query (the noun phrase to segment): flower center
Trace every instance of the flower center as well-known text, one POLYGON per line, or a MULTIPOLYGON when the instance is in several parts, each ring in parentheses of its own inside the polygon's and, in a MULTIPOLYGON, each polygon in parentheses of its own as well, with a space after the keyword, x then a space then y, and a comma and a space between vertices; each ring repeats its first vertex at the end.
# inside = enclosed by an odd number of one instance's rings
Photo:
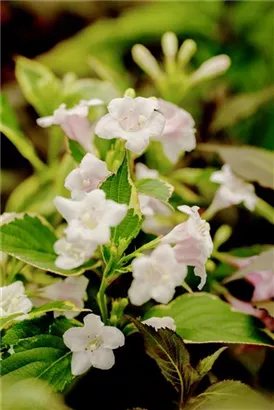
POLYGON ((126 131, 134 132, 139 130, 143 128, 145 125, 147 121, 147 118, 143 115, 141 113, 137 119, 130 111, 130 114, 122 119, 120 122, 121 127, 126 131))
POLYGON ((97 226, 97 222, 90 214, 88 210, 86 210, 83 214, 81 218, 83 222, 89 229, 93 229, 97 226))
POLYGON ((83 188, 85 189, 89 188, 90 184, 91 183, 89 179, 84 179, 82 182, 83 188))
POLYGON ((102 345, 103 341, 102 337, 100 336, 96 336, 96 337, 92 339, 86 348, 86 350, 88 350, 92 351, 92 352, 96 350, 102 345))

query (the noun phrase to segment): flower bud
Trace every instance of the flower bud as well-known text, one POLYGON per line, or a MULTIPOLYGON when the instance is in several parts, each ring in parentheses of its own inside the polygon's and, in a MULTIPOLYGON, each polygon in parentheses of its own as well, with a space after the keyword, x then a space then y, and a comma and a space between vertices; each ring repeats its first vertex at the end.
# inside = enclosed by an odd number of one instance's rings
POLYGON ((184 42, 181 46, 178 53, 178 62, 180 66, 181 67, 185 66, 191 59, 196 52, 197 50, 197 46, 195 42, 191 39, 188 39, 184 41, 184 42))
POLYGON ((124 97, 128 96, 127 97, 135 98, 136 94, 134 89, 133 88, 129 88, 125 91, 124 96, 124 97))
POLYGON ((230 57, 226 55, 222 55, 216 56, 208 60, 202 64, 194 74, 190 78, 192 85, 215 77, 222 74, 230 67, 231 63, 230 57))
POLYGON ((232 228, 228 225, 223 225, 216 231, 213 242, 214 244, 214 248, 215 250, 219 249, 221 245, 225 243, 230 237, 232 233, 232 228))
POLYGON ((168 57, 169 58, 175 58, 176 55, 178 50, 178 40, 176 35, 172 32, 167 32, 162 36, 162 40, 161 42, 164 55, 168 57))
POLYGON ((143 70, 145 72, 152 78, 156 80, 159 80, 163 75, 163 73, 160 68, 157 61, 147 48, 142 45, 138 44, 137 44, 133 46, 132 51, 132 56, 135 63, 139 65, 143 70))

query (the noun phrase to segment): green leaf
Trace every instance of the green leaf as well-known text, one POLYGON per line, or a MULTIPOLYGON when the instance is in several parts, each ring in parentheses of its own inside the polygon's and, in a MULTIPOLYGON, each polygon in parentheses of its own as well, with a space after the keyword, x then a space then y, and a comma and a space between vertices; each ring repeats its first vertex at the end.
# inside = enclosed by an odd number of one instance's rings
POLYGON ((57 312, 80 312, 81 310, 71 302, 69 301, 52 301, 50 302, 45 304, 38 307, 33 308, 28 315, 30 319, 35 318, 45 313, 54 311, 57 312))
POLYGON ((26 263, 39 268, 45 270, 66 276, 75 275, 79 275, 92 266, 92 262, 91 261, 80 267, 72 270, 65 270, 58 268, 55 264, 56 255, 53 246, 57 239, 58 239, 49 224, 41 217, 33 217, 26 214, 25 215, 1 226, 1 251, 5 252, 14 257, 26 263))
POLYGON ((214 152, 218 152, 224 162, 230 165, 233 171, 241 177, 249 181, 255 181, 265 187, 274 189, 274 153, 263 149, 250 146, 225 146, 214 144, 199 144, 197 148, 203 151, 214 152))
POLYGON ((45 165, 39 158, 31 141, 27 139, 20 129, 19 125, 14 112, 9 104, 7 99, 5 95, 1 94, 0 97, 0 129, 3 134, 13 143, 23 157, 27 159, 37 171, 45 170, 45 165))
POLYGON ((215 296, 205 293, 195 293, 191 294, 185 294, 177 298, 168 305, 158 305, 149 310, 145 315, 145 319, 155 316, 160 317, 169 316, 174 319, 176 326, 176 331, 183 339, 185 343, 235 343, 261 345, 273 346, 272 341, 265 335, 263 331, 256 327, 256 319, 250 316, 239 312, 234 312, 229 305, 215 296))
POLYGON ((194 399, 191 399, 184 408, 184 410, 230 410, 234 409, 243 410, 271 410, 272 406, 271 403, 258 393, 240 382, 227 380, 214 384, 194 399))
POLYGON ((157 332, 153 327, 142 324, 139 320, 131 319, 144 338, 146 353, 155 360, 165 378, 172 384, 179 394, 180 398, 180 403, 183 403, 184 399, 188 394, 192 385, 197 382, 199 376, 195 369, 190 364, 190 359, 189 354, 181 338, 174 332, 169 329, 159 329, 157 332))
POLYGON ((1 373, 3 382, 13 379, 21 379, 36 378, 45 380, 51 385, 54 391, 63 391, 66 386, 72 379, 70 367, 71 367, 71 353, 65 346, 61 337, 47 334, 42 334, 26 338, 20 340, 17 344, 13 346, 13 354, 1 361, 1 373))
POLYGON ((68 138, 68 143, 70 152, 74 160, 78 163, 80 163, 85 155, 86 153, 86 152, 82 146, 76 141, 69 139, 68 138))
POLYGON ((172 194, 174 189, 173 186, 163 181, 155 179, 151 179, 147 178, 145 179, 141 179, 135 182, 135 185, 138 193, 141 194, 153 197, 159 200, 167 203, 172 194))
POLYGON ((16 313, 5 317, 1 317, 0 320, 0 330, 4 329, 4 328, 9 326, 14 320, 20 316, 22 316, 22 313, 16 313))
POLYGON ((2 388, 2 395, 3 393, 1 404, 5 410, 53 410, 69 410, 69 408, 65 405, 62 397, 53 393, 49 385, 41 380, 34 379, 26 379, 28 380, 23 380, 12 382, 3 383, 2 388))
POLYGON ((211 355, 199 361, 197 366, 196 367, 197 372, 199 373, 200 379, 201 379, 209 372, 210 372, 215 362, 219 357, 222 352, 227 348, 225 347, 223 347, 219 349, 211 355))
POLYGON ((21 56, 16 59, 16 67, 15 72, 16 78, 26 99, 35 109, 41 116, 51 115, 54 110, 62 103, 61 82, 53 73, 52 71, 43 65, 33 60, 21 56))
POLYGON ((265 103, 274 98, 274 87, 271 86, 264 89, 260 90, 256 92, 239 94, 228 99, 216 110, 215 116, 211 125, 211 130, 216 132, 224 128, 229 127, 237 123, 242 120, 251 116, 255 114, 265 103))
MULTIPOLYGON (((48 333, 53 321, 53 318, 48 316, 43 316, 38 318, 30 320, 28 319, 15 323, 10 329, 6 330, 2 338, 2 345, 4 346, 9 345, 13 345, 17 344, 20 340, 25 338, 48 333)), ((67 319, 65 318, 61 317, 54 320, 54 323, 59 323, 59 319, 67 319)))
MULTIPOLYGON (((231 276, 225 279, 225 283, 242 278, 249 273, 263 271, 272 271, 273 269, 274 253, 274 247, 272 247, 256 256, 253 261, 252 261, 245 267, 239 270, 231 276)), ((274 272, 273 274, 273 281, 274 279, 274 272)))
POLYGON ((129 209, 123 221, 116 227, 112 229, 111 241, 116 245, 118 245, 119 253, 123 253, 129 244, 137 235, 141 229, 142 217, 140 213, 138 201, 135 187, 132 182, 130 176, 130 172, 127 157, 125 156, 122 163, 118 169, 117 172, 111 175, 101 184, 101 188, 106 194, 107 199, 110 199, 118 203, 128 205, 129 209))

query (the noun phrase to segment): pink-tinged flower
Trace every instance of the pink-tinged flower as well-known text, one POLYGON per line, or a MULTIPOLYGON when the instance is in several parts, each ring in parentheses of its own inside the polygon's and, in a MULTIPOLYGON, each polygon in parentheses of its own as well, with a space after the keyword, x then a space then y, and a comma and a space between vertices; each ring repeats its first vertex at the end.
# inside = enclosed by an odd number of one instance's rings
POLYGON ((61 104, 60 107, 55 110, 52 116, 44 117, 37 119, 37 124, 44 128, 54 125, 59 125, 67 136, 67 137, 80 143, 86 151, 93 151, 92 139, 93 135, 93 128, 88 120, 89 106, 95 106, 104 104, 102 100, 97 99, 93 99, 89 101, 80 101, 79 105, 74 106, 73 108, 67 109, 65 104, 61 104))
POLYGON ((274 318, 270 315, 266 309, 262 309, 254 307, 251 303, 240 300, 229 294, 225 295, 225 296, 227 300, 235 310, 255 317, 262 321, 266 327, 272 331, 274 331, 274 318))
POLYGON ((178 158, 179 158, 181 153, 185 151, 192 151, 196 147, 195 128, 194 129, 195 124, 193 119, 191 115, 186 111, 171 103, 165 101, 159 98, 159 101, 160 110, 163 114, 166 120, 165 126, 162 134, 156 138, 152 138, 159 141, 162 143, 164 152, 168 159, 173 163, 177 162, 178 158))
POLYGON ((136 98, 126 97, 113 99, 108 106, 109 114, 104 115, 98 122, 95 129, 95 133, 101 138, 107 139, 120 138, 126 141, 126 148, 137 154, 141 154, 148 146, 150 138, 158 137, 163 131, 165 123, 165 118, 159 111, 159 105, 156 99, 139 97, 136 98))
POLYGON ((169 233, 163 237, 162 242, 167 243, 175 244, 174 251, 178 262, 189 266, 193 266, 195 275, 200 277, 201 281, 198 287, 201 290, 205 284, 206 278, 205 263, 211 254, 213 249, 213 243, 210 234, 210 225, 204 220, 202 220, 198 212, 199 207, 195 206, 191 207, 187 206, 179 206, 178 208, 180 211, 189 215, 188 220, 178 225, 169 233))
POLYGON ((233 205, 237 205, 243 203, 248 210, 253 211, 255 208, 258 199, 255 193, 254 186, 251 184, 247 183, 241 178, 233 174, 229 165, 225 164, 220 171, 214 172, 211 176, 211 181, 220 184, 220 186, 216 193, 212 203, 209 208, 209 212, 213 214, 221 210, 233 205))
POLYGON ((187 273, 187 266, 180 264, 176 260, 173 248, 167 244, 161 244, 148 256, 142 256, 134 259, 132 263, 133 281, 128 292, 129 298, 132 304, 140 306, 153 298, 157 302, 166 304, 171 300, 174 295, 176 286, 180 286, 182 283, 187 273))
POLYGON ((87 153, 83 158, 78 168, 74 169, 66 178, 65 183, 65 187, 71 191, 71 195, 73 199, 82 199, 85 194, 97 188, 98 186, 110 173, 108 170, 105 162, 99 159, 91 153, 87 153))
POLYGON ((165 317, 152 317, 141 322, 144 324, 151 326, 157 331, 160 329, 166 329, 164 328, 170 329, 174 331, 176 331, 176 327, 174 319, 168 316, 163 316, 165 317))
MULTIPOLYGON (((68 277, 64 280, 60 280, 50 285, 45 287, 40 290, 40 296, 49 300, 65 301, 69 301, 71 302, 80 309, 84 309, 84 300, 86 296, 86 289, 88 285, 88 279, 84 276, 77 277, 68 277)), ((72 318, 78 315, 81 312, 54 312, 54 316, 57 317, 63 315, 68 318, 72 318)))
POLYGON ((258 271, 260 272, 255 272, 247 274, 244 278, 254 286, 254 290, 253 294, 252 299, 253 302, 257 302, 261 301, 268 300, 274 297, 274 272, 268 271, 258 271))

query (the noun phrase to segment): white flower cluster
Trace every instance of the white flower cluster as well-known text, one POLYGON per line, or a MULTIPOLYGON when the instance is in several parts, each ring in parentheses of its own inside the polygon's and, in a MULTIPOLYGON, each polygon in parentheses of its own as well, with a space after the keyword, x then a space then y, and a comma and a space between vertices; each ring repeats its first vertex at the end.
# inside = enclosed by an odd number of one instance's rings
POLYGON ((54 199, 54 203, 57 209, 69 224, 65 230, 66 237, 60 239, 54 244, 55 252, 59 255, 55 262, 57 266, 63 269, 72 269, 81 265, 92 257, 98 245, 107 244, 110 240, 110 228, 118 225, 126 215, 127 207, 125 204, 119 204, 111 200, 107 200, 105 192, 97 188, 100 183, 110 174, 105 163, 97 158, 92 154, 88 152, 83 159, 79 167, 71 172, 67 177, 64 185, 71 190, 72 199, 68 199, 63 197, 58 196, 54 199))
POLYGON ((92 141, 95 132, 102 139, 120 138, 126 141, 126 148, 137 154, 141 154, 147 147, 150 140, 161 141, 165 154, 173 163, 177 161, 182 151, 191 151, 196 147, 194 121, 190 114, 173 104, 167 102, 160 99, 139 97, 133 98, 126 96, 126 97, 113 99, 108 106, 109 113, 103 116, 95 125, 91 125, 88 119, 89 107, 103 104, 102 100, 94 99, 87 101, 82 101, 77 105, 69 109, 63 103, 59 108, 55 110, 52 116, 40 118, 36 122, 42 127, 47 127, 58 124, 70 139, 78 141, 86 151, 94 153, 95 151, 92 141))
POLYGON ((14 319, 16 320, 20 320, 25 317, 26 314, 32 309, 32 303, 25 293, 25 289, 23 284, 21 281, 17 281, 9 285, 0 288, 0 317, 6 317, 10 315, 21 313, 24 317, 20 316, 14 319))

